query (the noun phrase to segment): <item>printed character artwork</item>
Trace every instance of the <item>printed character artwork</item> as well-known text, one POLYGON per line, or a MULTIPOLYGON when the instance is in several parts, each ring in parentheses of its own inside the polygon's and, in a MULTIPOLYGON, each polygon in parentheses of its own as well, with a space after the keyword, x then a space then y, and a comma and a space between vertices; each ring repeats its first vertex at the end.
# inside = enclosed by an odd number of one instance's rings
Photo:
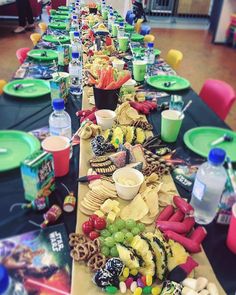
POLYGON ((7 269, 10 277, 15 289, 20 290, 20 294, 25 295, 66 294, 70 295, 70 279, 71 263, 67 239, 67 235, 63 224, 60 225, 52 226, 43 230, 39 230, 12 237, 6 239, 0 240, 0 263, 4 265, 7 269))

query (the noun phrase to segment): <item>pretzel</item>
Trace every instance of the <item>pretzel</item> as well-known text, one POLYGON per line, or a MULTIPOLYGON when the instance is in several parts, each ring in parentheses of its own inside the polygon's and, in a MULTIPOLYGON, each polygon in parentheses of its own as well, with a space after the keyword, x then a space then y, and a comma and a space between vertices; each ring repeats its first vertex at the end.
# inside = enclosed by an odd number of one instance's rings
POLYGON ((100 253, 96 254, 95 254, 88 260, 87 265, 90 269, 92 271, 96 271, 104 267, 106 262, 106 259, 104 255, 100 253))
POLYGON ((86 245, 82 244, 78 244, 70 253, 72 258, 77 261, 82 261, 87 259, 89 253, 87 248, 86 245))
POLYGON ((88 243, 84 243, 83 246, 87 248, 88 252, 88 254, 86 258, 86 260, 90 259, 92 256, 98 252, 98 247, 92 242, 86 242, 88 243))
POLYGON ((81 234, 75 233, 71 233, 69 236, 69 244, 71 247, 75 247, 78 244, 82 244, 87 242, 88 241, 86 236, 85 236, 81 234))
POLYGON ((100 246, 101 244, 99 238, 97 238, 93 240, 93 244, 97 247, 98 250, 100 250, 100 246))

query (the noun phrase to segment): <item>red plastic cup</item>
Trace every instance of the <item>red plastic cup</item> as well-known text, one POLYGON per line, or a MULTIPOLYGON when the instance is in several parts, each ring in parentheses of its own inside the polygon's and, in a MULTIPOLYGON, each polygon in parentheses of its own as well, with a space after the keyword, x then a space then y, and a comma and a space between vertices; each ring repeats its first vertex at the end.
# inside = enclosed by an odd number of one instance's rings
POLYGON ((236 254, 236 202, 232 207, 232 214, 229 227, 227 238, 227 242, 226 242, 228 247, 232 252, 236 254))
POLYGON ((66 175, 69 171, 70 150, 70 140, 67 138, 63 136, 49 136, 42 141, 42 149, 53 154, 54 166, 55 177, 60 177, 66 175))

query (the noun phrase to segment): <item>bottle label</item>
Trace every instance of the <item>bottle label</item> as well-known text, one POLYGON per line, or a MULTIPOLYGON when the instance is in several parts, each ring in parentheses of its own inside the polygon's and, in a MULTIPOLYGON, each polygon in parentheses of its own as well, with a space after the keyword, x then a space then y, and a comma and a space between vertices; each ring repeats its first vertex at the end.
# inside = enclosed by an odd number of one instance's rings
POLYGON ((204 195, 206 187, 207 186, 203 183, 197 178, 196 177, 194 184, 193 191, 193 195, 200 201, 201 201, 204 195))
POLYGON ((60 136, 64 136, 68 138, 71 138, 71 129, 70 127, 64 128, 60 128, 50 127, 50 133, 51 135, 60 136))

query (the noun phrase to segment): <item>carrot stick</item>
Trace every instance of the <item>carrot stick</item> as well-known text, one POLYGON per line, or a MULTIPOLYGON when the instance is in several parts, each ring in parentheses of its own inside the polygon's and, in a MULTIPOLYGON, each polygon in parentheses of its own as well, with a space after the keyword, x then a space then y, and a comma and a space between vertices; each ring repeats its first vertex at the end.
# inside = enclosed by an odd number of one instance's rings
POLYGON ((107 90, 111 90, 116 89, 116 83, 117 82, 113 81, 105 88, 107 90))

